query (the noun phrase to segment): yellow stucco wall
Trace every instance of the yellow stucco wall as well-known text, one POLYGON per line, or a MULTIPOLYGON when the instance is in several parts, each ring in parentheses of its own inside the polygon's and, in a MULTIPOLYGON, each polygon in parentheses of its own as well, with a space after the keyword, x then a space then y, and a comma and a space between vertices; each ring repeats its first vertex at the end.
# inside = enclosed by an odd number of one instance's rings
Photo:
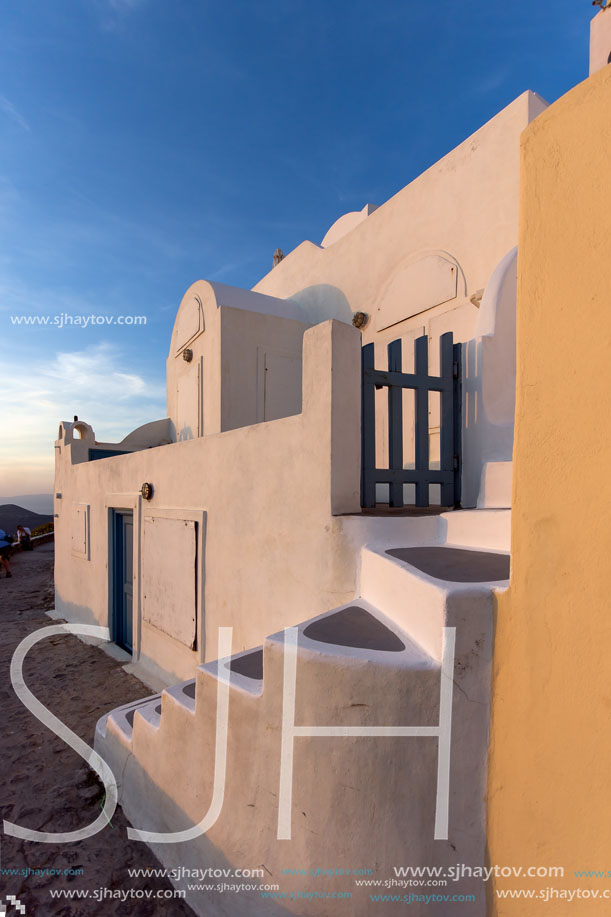
POLYGON ((499 879, 488 889, 490 915, 573 915, 611 913, 611 901, 498 900, 496 889, 549 888, 611 889, 611 880, 575 879, 573 869, 611 869, 611 69, 609 65, 548 108, 523 134, 519 265, 517 391, 511 585, 498 602, 493 677, 493 715, 489 766, 488 835, 490 865, 565 866, 565 879, 499 879))

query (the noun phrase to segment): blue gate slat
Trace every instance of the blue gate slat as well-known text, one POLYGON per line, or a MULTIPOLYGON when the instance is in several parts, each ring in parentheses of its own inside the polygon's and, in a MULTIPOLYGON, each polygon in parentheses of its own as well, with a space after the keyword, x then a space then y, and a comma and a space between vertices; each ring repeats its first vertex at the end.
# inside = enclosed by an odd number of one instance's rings
MULTIPOLYGON (((429 406, 428 387, 421 386, 416 389, 415 400, 415 466, 417 471, 429 471, 429 406)), ((415 376, 428 377, 428 338, 425 334, 414 341, 415 376)), ((419 480, 416 484, 416 490, 415 505, 421 507, 429 506, 429 490, 428 483, 419 480)))
MULTIPOLYGON (((388 388, 388 431, 389 453, 389 470, 403 470, 403 433, 402 410, 402 386, 390 384, 388 388)), ((400 339, 388 344, 388 367, 389 373, 401 374, 402 364, 402 343, 400 339)), ((389 482, 389 506, 394 507, 403 507, 403 484, 398 482, 389 482)))
POLYGON ((440 469, 452 473, 449 482, 441 484, 441 491, 440 502, 442 506, 454 506, 454 431, 453 414, 454 410, 453 373, 454 356, 453 347, 453 332, 447 332, 440 337, 440 376, 450 383, 447 388, 441 392, 440 421, 440 469))
POLYGON ((454 473, 454 506, 459 507, 461 500, 461 487, 462 465, 461 448, 462 426, 462 345, 458 343, 453 345, 453 369, 454 391, 453 395, 454 403, 453 417, 454 445, 453 465, 454 473))
POLYGON ((362 388, 362 466, 361 503, 363 507, 374 507, 376 503, 376 491, 375 482, 372 473, 375 469, 376 459, 375 426, 375 385, 367 379, 367 371, 373 369, 375 359, 373 342, 362 347, 362 371, 363 375, 362 388))

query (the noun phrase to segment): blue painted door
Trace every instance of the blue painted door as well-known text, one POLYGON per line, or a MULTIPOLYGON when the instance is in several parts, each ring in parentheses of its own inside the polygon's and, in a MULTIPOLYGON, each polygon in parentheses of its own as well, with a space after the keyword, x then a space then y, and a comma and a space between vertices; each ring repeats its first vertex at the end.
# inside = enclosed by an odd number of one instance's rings
POLYGON ((132 653, 133 613, 133 513, 126 511, 114 511, 114 539, 113 592, 114 596, 113 611, 113 638, 116 643, 128 652, 132 653))

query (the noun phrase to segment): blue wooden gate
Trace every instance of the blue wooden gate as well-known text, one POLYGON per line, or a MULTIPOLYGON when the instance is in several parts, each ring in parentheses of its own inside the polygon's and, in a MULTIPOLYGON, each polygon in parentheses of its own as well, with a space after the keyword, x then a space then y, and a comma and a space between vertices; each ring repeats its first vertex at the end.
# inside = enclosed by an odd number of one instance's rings
POLYGON ((430 376, 428 369, 428 336, 418 337, 414 343, 414 373, 402 373, 402 343, 399 339, 388 344, 388 370, 375 369, 374 343, 366 344, 362 350, 362 507, 376 506, 376 483, 389 483, 389 506, 403 507, 403 484, 415 484, 415 506, 429 507, 429 484, 441 484, 441 506, 455 506, 460 502, 461 372, 461 345, 453 343, 452 331, 440 337, 440 376, 430 376), (376 418, 375 389, 388 388, 388 436, 389 468, 376 468, 376 418), (404 468, 402 389, 414 389, 415 468, 404 468), (429 455, 429 391, 440 392, 440 469, 431 469, 429 455))
POLYGON ((133 511, 113 510, 113 592, 112 629, 114 642, 127 651, 132 653, 133 615, 133 511))

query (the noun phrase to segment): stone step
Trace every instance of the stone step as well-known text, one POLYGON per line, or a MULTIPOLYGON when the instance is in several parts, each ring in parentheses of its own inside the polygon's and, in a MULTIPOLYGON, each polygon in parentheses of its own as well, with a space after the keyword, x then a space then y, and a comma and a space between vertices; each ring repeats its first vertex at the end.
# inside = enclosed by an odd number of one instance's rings
POLYGON ((383 608, 388 616, 437 662, 441 660, 443 627, 459 626, 466 632, 460 636, 468 641, 474 621, 480 616, 489 614, 492 607, 493 589, 506 588, 507 579, 498 579, 499 573, 504 573, 508 563, 508 555, 495 552, 473 551, 437 545, 410 547, 380 547, 376 545, 363 548, 361 552, 360 579, 360 595, 378 608, 383 608), (490 559, 481 560, 482 554, 488 554, 490 559), (409 564, 407 557, 416 562, 409 564))
POLYGON ((193 712, 195 709, 196 683, 196 678, 165 688, 162 695, 170 697, 178 704, 193 712))
POLYGON ((486 548, 503 552, 509 552, 511 544, 511 509, 478 509, 474 510, 461 510, 441 514, 441 541, 451 545, 486 548))
MULTIPOLYGON (((346 710, 371 705, 373 697, 378 705, 383 704, 387 691, 396 689, 398 676, 406 698, 412 696, 412 717, 418 717, 430 683, 434 709, 438 699, 439 665, 389 618, 365 600, 358 599, 297 624, 298 677, 307 678, 310 689, 310 707, 328 708, 330 696, 346 710)), ((218 681, 221 668, 231 672, 230 686, 240 694, 258 697, 265 693, 267 711, 282 701, 285 654, 285 630, 267 637, 264 645, 199 667, 198 679, 218 681)), ((210 685, 202 684, 208 703, 215 694, 210 693, 210 685)))
POLYGON ((215 660, 200 666, 198 670, 208 677, 218 679, 221 667, 230 672, 230 683, 232 687, 251 695, 260 696, 263 690, 264 653, 263 647, 259 646, 233 655, 227 659, 215 660))
POLYGON ((509 554, 463 548, 445 545, 440 545, 387 549, 386 554, 397 559, 434 579, 452 583, 483 583, 504 581, 509 579, 510 558, 509 554))
MULTIPOLYGON (((357 724, 372 711, 372 716, 393 722, 433 722, 438 709, 439 691, 439 665, 389 618, 370 603, 360 598, 296 625, 297 655, 297 720, 307 725, 357 724), (307 700, 299 687, 307 684, 307 700)), ((265 691, 282 696, 284 688, 286 630, 267 637, 264 646, 265 670, 265 691)))
POLYGON ((151 723, 161 718, 161 694, 157 694, 122 706, 111 711, 100 719, 96 726, 96 731, 102 735, 106 734, 110 718, 126 739, 131 740, 136 711, 151 723))

